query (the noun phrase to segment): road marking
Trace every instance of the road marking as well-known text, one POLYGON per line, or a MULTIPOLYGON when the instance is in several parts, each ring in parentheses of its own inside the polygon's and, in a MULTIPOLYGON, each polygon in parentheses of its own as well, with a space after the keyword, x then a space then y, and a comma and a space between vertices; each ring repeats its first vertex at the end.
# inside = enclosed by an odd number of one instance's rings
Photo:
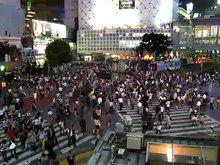
MULTIPOLYGON (((94 138, 94 136, 92 135, 90 135, 82 139, 78 142, 75 144, 78 146, 94 138)), ((61 154, 62 152, 63 154, 67 152, 68 152, 73 149, 72 147, 68 147, 66 148, 61 150, 61 154)))

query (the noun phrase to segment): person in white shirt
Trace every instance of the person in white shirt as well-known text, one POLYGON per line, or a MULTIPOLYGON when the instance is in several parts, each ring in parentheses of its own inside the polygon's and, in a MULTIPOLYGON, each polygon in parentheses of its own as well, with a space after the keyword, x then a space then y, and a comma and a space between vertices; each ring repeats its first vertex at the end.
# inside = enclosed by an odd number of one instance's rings
POLYGON ((60 135, 64 135, 65 131, 64 123, 65 122, 61 121, 59 122, 60 134, 60 135))
POLYGON ((37 99, 37 92, 34 92, 33 95, 34 100, 36 101, 37 99))
POLYGON ((111 101, 110 99, 109 104, 109 112, 112 113, 113 113, 114 109, 113 105, 114 106, 112 99, 111 101))
POLYGON ((59 92, 62 97, 62 93, 63 89, 61 85, 58 89, 59 92))
POLYGON ((123 98, 121 97, 120 96, 118 100, 119 104, 119 109, 122 110, 123 106, 123 98))
POLYGON ((48 119, 50 123, 53 121, 53 113, 51 109, 49 109, 47 115, 48 113, 48 119))
POLYGON ((169 100, 167 100, 166 103, 166 111, 169 112, 170 112, 170 104, 171 104, 169 100))
POLYGON ((137 111, 138 115, 140 112, 141 114, 143 110, 143 106, 141 102, 138 102, 137 105, 137 111))
POLYGON ((100 107, 102 103, 102 99, 101 95, 98 99, 98 104, 100 107))
POLYGON ((199 99, 196 104, 196 105, 198 108, 198 109, 200 113, 201 102, 199 99))

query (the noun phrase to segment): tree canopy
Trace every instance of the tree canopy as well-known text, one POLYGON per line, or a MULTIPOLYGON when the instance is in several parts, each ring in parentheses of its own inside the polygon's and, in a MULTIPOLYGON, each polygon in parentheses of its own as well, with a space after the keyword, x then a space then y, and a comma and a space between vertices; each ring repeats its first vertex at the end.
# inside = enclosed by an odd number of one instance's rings
POLYGON ((149 53, 153 54, 157 56, 160 54, 165 52, 171 44, 171 40, 170 42, 169 37, 163 34, 151 33, 147 34, 144 34, 143 38, 142 36, 142 40, 138 48, 137 49, 137 50, 142 51, 146 50, 149 53))
POLYGON ((5 42, 0 42, 0 60, 4 60, 5 58, 5 54, 12 55, 10 56, 16 55, 16 54, 18 50, 19 49, 15 46, 17 45, 10 45, 8 41, 3 41, 5 42))
POLYGON ((48 62, 51 67, 55 67, 60 65, 64 63, 68 63, 72 61, 72 55, 70 53, 70 47, 68 43, 60 39, 56 39, 58 40, 55 40, 48 45, 46 49, 46 55, 48 62))

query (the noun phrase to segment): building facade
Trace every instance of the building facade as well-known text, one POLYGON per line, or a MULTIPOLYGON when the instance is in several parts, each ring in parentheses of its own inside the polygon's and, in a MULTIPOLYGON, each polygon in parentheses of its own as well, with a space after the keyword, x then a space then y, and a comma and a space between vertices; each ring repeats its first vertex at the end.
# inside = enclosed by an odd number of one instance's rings
POLYGON ((22 36, 25 24, 24 21, 24 11, 21 9, 20 0, 0 0, 0 41, 9 41, 10 44, 14 44, 15 45, 19 48, 21 47, 21 36, 22 36))
POLYGON ((74 29, 78 29, 78 0, 65 0, 64 3, 65 15, 64 20, 64 24, 69 27, 74 29))
POLYGON ((64 23, 64 17, 65 13, 64 8, 64 0, 52 0, 54 1, 48 0, 20 0, 21 2, 22 7, 27 11, 33 11, 35 14, 28 18, 33 19, 31 18, 35 19, 47 21, 52 22, 60 23, 64 23))
POLYGON ((196 18, 191 20, 191 24, 183 26, 182 24, 176 25, 174 26, 173 31, 173 46, 174 50, 181 52, 187 51, 192 53, 193 55, 197 52, 204 52, 203 54, 215 55, 219 54, 220 46, 220 18, 196 18))
POLYGON ((139 44, 142 37, 145 33, 155 32, 156 33, 164 33, 170 36, 171 32, 170 30, 171 28, 170 23, 178 18, 178 0, 116 0, 104 0, 106 1, 98 0, 79 0, 78 4, 79 16, 79 29, 77 35, 77 49, 78 53, 114 53, 112 52, 121 53, 129 53, 139 44))
POLYGON ((21 8, 19 1, 20 0, 0 0, 0 25, 1 23, 0 30, 0 36, 5 37, 21 37, 22 33, 23 35, 24 21, 24 12, 21 8))

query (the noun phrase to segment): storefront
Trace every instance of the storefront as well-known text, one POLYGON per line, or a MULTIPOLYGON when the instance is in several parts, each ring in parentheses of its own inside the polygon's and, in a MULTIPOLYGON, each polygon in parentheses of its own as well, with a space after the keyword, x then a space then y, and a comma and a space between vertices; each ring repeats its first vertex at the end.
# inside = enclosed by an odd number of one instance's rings
POLYGON ((158 164, 163 165, 173 164, 178 165, 188 164, 207 165, 216 165, 217 155, 218 150, 217 147, 203 146, 184 145, 180 144, 152 143, 151 142, 147 144, 146 161, 147 165, 154 165, 158 164))

